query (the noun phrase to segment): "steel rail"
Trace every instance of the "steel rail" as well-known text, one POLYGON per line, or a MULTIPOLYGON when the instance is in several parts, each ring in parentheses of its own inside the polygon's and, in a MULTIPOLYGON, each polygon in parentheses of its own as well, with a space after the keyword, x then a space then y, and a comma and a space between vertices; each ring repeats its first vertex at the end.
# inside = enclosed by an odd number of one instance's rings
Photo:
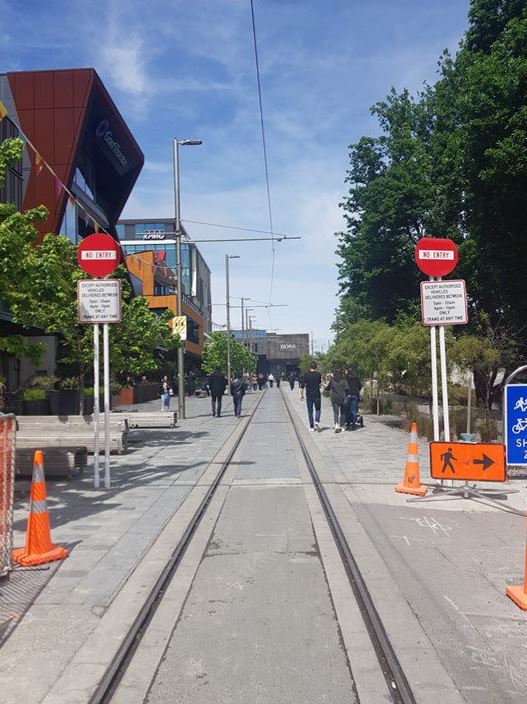
POLYGON ((296 435, 305 462, 311 477, 338 549, 359 607, 387 682, 388 688, 393 697, 394 704, 417 704, 416 700, 371 596, 363 576, 353 554, 321 480, 297 425, 299 421, 295 419, 288 403, 282 393, 282 398, 296 435))
POLYGON ((252 421, 264 395, 265 391, 260 396, 252 411, 248 421, 231 449, 193 516, 172 554, 155 583, 139 612, 120 645, 110 664, 90 698, 88 704, 109 704, 113 695, 137 648, 146 629, 151 621, 169 583, 174 576, 181 561, 224 475, 241 443, 249 426, 252 421))

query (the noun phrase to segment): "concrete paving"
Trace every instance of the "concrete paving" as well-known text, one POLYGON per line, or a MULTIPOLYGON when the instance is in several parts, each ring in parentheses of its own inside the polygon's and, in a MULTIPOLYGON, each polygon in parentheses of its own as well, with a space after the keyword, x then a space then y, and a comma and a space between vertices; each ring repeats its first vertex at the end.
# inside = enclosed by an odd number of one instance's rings
MULTIPOLYGON (((41 702, 70 661, 98 626, 105 613, 149 553, 153 544, 185 502, 215 456, 241 422, 233 416, 231 399, 226 399, 224 415, 219 419, 210 417, 210 400, 193 398, 187 400, 187 418, 171 430, 135 430, 130 433, 129 453, 111 458, 112 488, 94 490, 91 463, 83 478, 66 481, 48 481, 48 501, 53 541, 70 548, 68 560, 49 566, 49 570, 39 568, 17 571, 7 580, 0 581, 0 614, 4 619, 4 643, 1 650, 0 687, 4 704, 30 704, 41 702), (19 677, 23 665, 24 678, 19 677)), ((14 517, 14 545, 23 545, 27 518, 29 482, 17 483, 17 499, 14 517)), ((246 396, 245 408, 249 409, 257 401, 258 393, 246 396)), ((158 410, 158 401, 141 405, 146 410, 158 410)))
MULTIPOLYGON (((425 503, 408 503, 405 496, 394 492, 394 487, 403 477, 408 434, 367 415, 363 429, 335 434, 330 427, 331 409, 327 399, 323 399, 322 422, 323 432, 310 434, 310 441, 331 469, 339 486, 332 490, 332 500, 338 501, 337 489, 344 493, 349 506, 374 549, 374 554, 357 541, 351 525, 348 530, 351 547, 357 546, 358 558, 372 592, 376 594, 380 611, 389 604, 398 609, 392 593, 396 590, 408 603, 429 642, 422 647, 432 649, 466 702, 477 704, 519 704, 527 698, 527 614, 518 609, 505 595, 507 585, 521 583, 524 573, 525 519, 490 505, 462 499, 425 503), (378 579, 379 556, 392 586, 383 590, 383 579, 378 579)), ((512 479, 503 487, 519 489, 518 493, 500 499, 503 508, 511 506, 524 511, 527 506, 527 490, 523 479, 512 479)), ((307 414, 296 389, 292 394, 286 389, 287 396, 302 422, 307 428, 307 414)), ((410 625, 392 613, 386 616, 393 621, 395 643, 410 625)), ((421 482, 428 479, 428 463, 425 440, 420 440, 421 482)))
POLYGON ((279 391, 275 389, 267 392, 234 458, 229 492, 147 699, 150 704, 166 704, 173 701, 196 704, 247 704, 278 704, 328 702, 343 704, 357 701, 354 684, 313 527, 289 430, 289 423, 279 391))

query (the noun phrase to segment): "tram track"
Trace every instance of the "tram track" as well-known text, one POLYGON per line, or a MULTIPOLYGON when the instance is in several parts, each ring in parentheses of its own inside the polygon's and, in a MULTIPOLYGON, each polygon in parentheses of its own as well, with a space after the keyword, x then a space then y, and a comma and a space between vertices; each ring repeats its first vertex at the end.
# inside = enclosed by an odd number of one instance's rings
MULTIPOLYGON (((285 408, 304 461, 335 543, 382 672, 386 681, 387 689, 394 704, 416 704, 416 700, 382 622, 354 556, 302 435, 303 425, 280 391, 285 408)), ((117 689, 143 638, 171 581, 177 573, 180 564, 218 489, 254 418, 265 393, 260 396, 244 426, 232 445, 172 553, 105 672, 89 700, 89 704, 110 704, 117 689)))
POLYGON ((361 612, 373 646, 393 700, 394 704, 417 704, 415 697, 387 633, 381 618, 376 608, 361 571, 354 556, 334 509, 318 473, 302 435, 301 424, 282 394, 285 407, 293 428, 305 463, 314 485, 322 508, 336 544, 353 592, 361 612))
POLYGON ((143 636, 155 613, 162 599, 168 585, 175 575, 183 557, 205 514, 234 456, 241 444, 249 426, 264 396, 263 392, 252 409, 251 414, 226 457, 222 462, 221 466, 188 524, 172 554, 159 576, 111 662, 89 700, 89 704, 109 704, 115 691, 135 653, 143 636))

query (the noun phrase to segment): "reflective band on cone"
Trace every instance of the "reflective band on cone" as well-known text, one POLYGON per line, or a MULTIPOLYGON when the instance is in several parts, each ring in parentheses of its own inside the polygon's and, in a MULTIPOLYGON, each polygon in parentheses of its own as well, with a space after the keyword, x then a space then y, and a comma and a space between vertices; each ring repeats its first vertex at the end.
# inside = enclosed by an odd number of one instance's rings
POLYGON ((52 545, 48 510, 43 459, 43 454, 41 450, 36 450, 34 457, 33 473, 30 496, 30 509, 28 519, 26 539, 24 548, 18 548, 13 551, 13 559, 21 565, 26 566, 36 565, 62 559, 68 556, 68 551, 63 546, 52 545))
POLYGON ((427 492, 428 488, 420 483, 420 477, 418 453, 418 441, 417 427, 416 423, 412 423, 409 442, 407 452, 407 457, 403 482, 395 487, 395 491, 399 493, 404 493, 419 496, 424 496, 427 492))

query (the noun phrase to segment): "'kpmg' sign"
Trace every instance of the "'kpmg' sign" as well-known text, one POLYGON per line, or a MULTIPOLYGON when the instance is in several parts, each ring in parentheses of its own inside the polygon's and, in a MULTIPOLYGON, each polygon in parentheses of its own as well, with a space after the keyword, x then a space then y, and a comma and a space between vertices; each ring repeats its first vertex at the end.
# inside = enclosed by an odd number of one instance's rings
POLYGON ((506 447, 506 461, 508 465, 527 465, 527 384, 512 384, 505 387, 505 395, 504 404, 505 408, 504 425, 504 436, 506 447))

